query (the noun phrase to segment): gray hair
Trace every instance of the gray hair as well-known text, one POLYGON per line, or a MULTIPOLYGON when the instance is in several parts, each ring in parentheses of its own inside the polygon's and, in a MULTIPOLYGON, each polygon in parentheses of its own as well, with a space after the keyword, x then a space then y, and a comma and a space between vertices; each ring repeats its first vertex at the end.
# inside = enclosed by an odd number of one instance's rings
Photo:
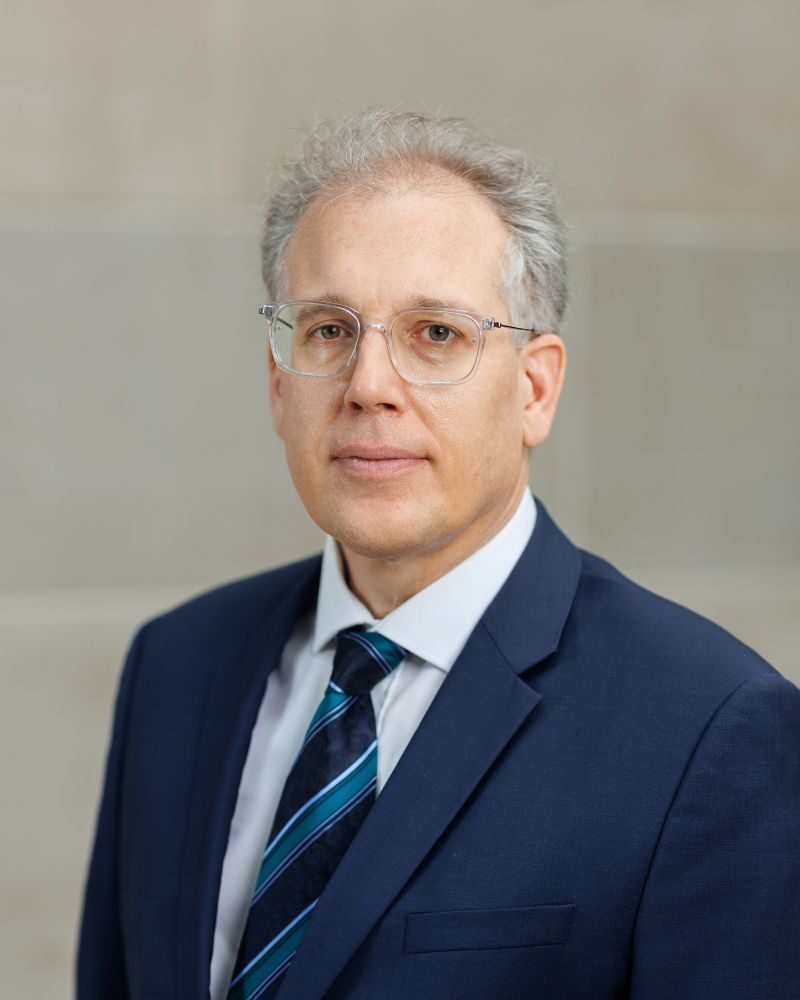
POLYGON ((514 325, 559 332, 567 302, 566 234, 552 183, 522 152, 496 144, 463 119, 427 116, 374 107, 339 118, 322 121, 309 133, 297 157, 286 161, 278 171, 268 200, 262 243, 262 272, 269 294, 278 299, 286 289, 285 249, 306 208, 324 191, 379 190, 388 177, 423 178, 425 165, 436 165, 467 181, 490 201, 509 231, 507 257, 502 275, 502 290, 514 325))

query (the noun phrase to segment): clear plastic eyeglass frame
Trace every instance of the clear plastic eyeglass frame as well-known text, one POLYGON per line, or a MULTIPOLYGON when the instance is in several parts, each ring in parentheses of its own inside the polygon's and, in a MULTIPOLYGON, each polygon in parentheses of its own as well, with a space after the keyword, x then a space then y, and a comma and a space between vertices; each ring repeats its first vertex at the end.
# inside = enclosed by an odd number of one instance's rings
POLYGON ((403 310, 392 318, 388 326, 378 322, 365 323, 358 312, 348 307, 330 303, 314 302, 306 300, 294 300, 281 303, 268 303, 259 307, 258 313, 267 319, 269 332, 271 352, 277 366, 288 373, 307 378, 331 378, 339 376, 351 367, 358 353, 363 334, 369 329, 379 330, 383 333, 392 365, 400 377, 413 385, 454 385, 464 383, 472 377, 477 369, 483 352, 486 331, 493 329, 506 329, 528 333, 536 337, 541 336, 543 332, 534 328, 524 328, 502 323, 490 317, 483 317, 459 309, 431 309, 432 312, 444 312, 466 318, 474 322, 479 332, 479 343, 472 368, 462 377, 443 379, 420 379, 407 374, 398 362, 394 351, 392 333, 396 320, 407 313, 419 312, 419 309, 403 310), (276 341, 275 320, 282 309, 295 305, 329 306, 348 314, 355 321, 357 333, 352 351, 345 363, 335 370, 328 372, 311 372, 295 369, 285 363, 279 356, 276 341))

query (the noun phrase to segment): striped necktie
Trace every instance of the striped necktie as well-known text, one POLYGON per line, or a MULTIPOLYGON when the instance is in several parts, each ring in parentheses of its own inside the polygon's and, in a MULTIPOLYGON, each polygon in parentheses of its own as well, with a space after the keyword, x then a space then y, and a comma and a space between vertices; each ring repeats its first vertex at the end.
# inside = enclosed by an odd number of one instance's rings
POLYGON ((375 719, 370 694, 373 687, 396 667, 406 655, 406 650, 377 633, 351 629, 338 634, 331 681, 306 733, 305 740, 286 781, 266 849, 263 853, 252 900, 228 995, 229 1000, 265 1000, 276 997, 283 975, 291 962, 318 899, 374 801, 377 772, 377 744, 375 719))

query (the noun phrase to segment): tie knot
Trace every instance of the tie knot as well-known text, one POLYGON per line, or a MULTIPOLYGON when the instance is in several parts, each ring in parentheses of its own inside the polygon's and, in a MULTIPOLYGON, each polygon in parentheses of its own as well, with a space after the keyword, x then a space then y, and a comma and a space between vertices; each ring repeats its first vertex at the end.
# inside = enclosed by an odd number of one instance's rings
POLYGON ((359 695, 368 694, 377 683, 389 674, 402 660, 408 654, 405 649, 377 632, 367 632, 356 629, 347 629, 338 634, 333 669, 332 682, 348 695, 359 695))

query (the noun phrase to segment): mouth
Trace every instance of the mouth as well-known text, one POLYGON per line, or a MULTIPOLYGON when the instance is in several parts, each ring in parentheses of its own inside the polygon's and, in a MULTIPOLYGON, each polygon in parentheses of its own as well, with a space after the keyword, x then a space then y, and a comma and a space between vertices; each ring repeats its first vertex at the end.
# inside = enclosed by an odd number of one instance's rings
POLYGON ((390 445, 377 445, 353 444, 335 450, 332 457, 336 465, 343 471, 356 477, 370 479, 380 479, 402 474, 420 467, 426 461, 425 457, 415 451, 390 445))

